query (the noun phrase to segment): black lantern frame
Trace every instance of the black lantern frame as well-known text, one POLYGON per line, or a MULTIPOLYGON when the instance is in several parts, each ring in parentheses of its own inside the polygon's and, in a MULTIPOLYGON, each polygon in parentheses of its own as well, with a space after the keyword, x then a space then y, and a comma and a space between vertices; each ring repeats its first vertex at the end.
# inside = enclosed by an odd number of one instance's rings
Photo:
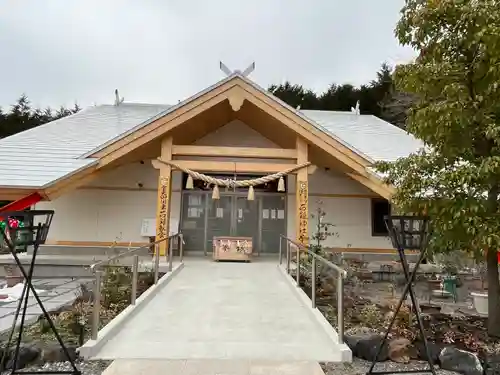
POLYGON ((434 365, 431 356, 420 313, 420 308, 414 290, 414 285, 418 269, 425 255, 429 231, 429 218, 425 216, 404 215, 396 216, 389 215, 384 217, 385 222, 393 247, 397 250, 405 276, 407 282, 401 297, 372 363, 367 374, 385 374, 408 373, 422 373, 429 372, 436 375, 434 365), (402 306, 408 295, 410 295, 411 303, 417 319, 419 331, 421 335, 425 350, 427 361, 429 365, 428 369, 393 371, 387 371, 375 372, 374 368, 391 331, 398 314, 402 306), (410 272, 405 252, 405 250, 416 250, 420 252, 419 257, 412 272, 410 272))
POLYGON ((16 341, 10 374, 66 374, 81 375, 80 370, 76 367, 75 360, 70 354, 55 326, 51 317, 45 308, 32 282, 36 257, 38 252, 39 246, 45 243, 54 213, 52 210, 30 210, 28 211, 13 211, 0 213, 0 221, 5 222, 5 231, 1 231, 6 244, 24 278, 24 287, 16 310, 12 327, 7 344, 3 352, 0 364, 0 371, 5 368, 7 356, 9 354, 15 331, 17 322, 20 316, 19 330, 16 341), (70 371, 21 371, 17 368, 23 333, 25 326, 25 320, 30 291, 36 300, 45 318, 71 367, 70 371), (32 255, 28 272, 23 266, 17 254, 17 248, 21 246, 25 247, 32 246, 32 255))

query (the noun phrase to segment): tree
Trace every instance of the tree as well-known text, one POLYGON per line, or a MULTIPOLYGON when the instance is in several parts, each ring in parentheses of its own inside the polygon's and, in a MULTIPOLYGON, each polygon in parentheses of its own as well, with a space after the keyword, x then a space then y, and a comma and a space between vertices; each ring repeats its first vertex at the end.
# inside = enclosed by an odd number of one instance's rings
MULTIPOLYGON (((377 73, 376 79, 367 84, 356 87, 350 84, 331 84, 325 92, 321 93, 316 93, 312 90, 308 89, 301 85, 293 84, 288 81, 280 85, 271 85, 268 90, 292 107, 304 110, 347 111, 356 105, 357 100, 360 102, 360 112, 363 114, 370 114, 384 118, 386 112, 389 118, 389 112, 384 109, 384 105, 388 103, 393 91, 392 68, 385 62, 377 73)), ((399 115, 397 118, 399 124, 404 123, 406 115, 402 121, 399 115)), ((391 116, 394 116, 391 111, 391 116)))
POLYGON ((381 106, 381 110, 380 117, 386 121, 403 129, 406 129, 406 122, 409 112, 415 101, 414 96, 408 93, 399 91, 394 88, 392 88, 388 94, 383 100, 380 104, 381 106))
POLYGON ((301 109, 319 109, 319 102, 317 97, 315 93, 311 90, 306 89, 300 85, 294 85, 287 81, 283 84, 279 85, 271 85, 268 90, 274 95, 293 107, 296 108, 300 106, 301 109))
POLYGON ((407 122, 408 130, 427 144, 425 150, 393 163, 383 163, 378 166, 380 171, 386 174, 386 179, 398 188, 393 199, 398 208, 410 212, 428 212, 433 230, 430 247, 436 251, 444 252, 466 250, 478 257, 486 258, 487 267, 489 310, 488 331, 491 336, 500 336, 500 288, 496 249, 500 249, 500 219, 499 204, 500 182, 500 2, 496 0, 427 1, 407 0, 401 12, 402 16, 396 28, 396 34, 401 44, 411 46, 419 53, 414 62, 398 67, 395 74, 396 88, 414 95, 415 101, 407 122))
POLYGON ((27 96, 23 93, 18 99, 15 104, 11 107, 10 112, 2 112, 0 107, 0 138, 6 137, 40 125, 78 112, 80 108, 77 104, 72 108, 69 109, 62 106, 55 113, 50 107, 43 110, 37 108, 33 109, 27 96))

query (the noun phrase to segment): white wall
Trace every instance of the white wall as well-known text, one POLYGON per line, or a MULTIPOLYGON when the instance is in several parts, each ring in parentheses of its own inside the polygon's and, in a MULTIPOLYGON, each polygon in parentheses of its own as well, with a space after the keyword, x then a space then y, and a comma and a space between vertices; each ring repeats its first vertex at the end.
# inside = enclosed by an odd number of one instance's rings
MULTIPOLYGON (((345 176, 318 168, 316 172, 309 176, 309 215, 317 213, 318 204, 326 214, 324 220, 335 225, 333 229, 338 235, 329 237, 324 243, 325 247, 340 248, 354 248, 363 249, 368 248, 388 249, 392 248, 389 239, 385 237, 372 236, 371 211, 371 199, 367 197, 352 197, 347 195, 375 195, 370 190, 359 183, 345 176)), ((287 235, 291 238, 295 238, 295 218, 294 214, 296 205, 295 186, 295 177, 288 177, 288 212, 287 235)), ((316 230, 316 219, 309 218, 309 236, 312 237, 316 230)))
MULTIPOLYGON (((35 206, 40 209, 52 209, 56 211, 49 235, 49 241, 86 241, 111 242, 118 238, 120 242, 146 242, 146 238, 141 237, 140 232, 142 218, 155 218, 158 171, 153 168, 150 162, 146 160, 145 164, 136 163, 127 165, 106 173, 90 183, 87 188, 78 189, 52 202, 41 202, 35 206), (138 186, 139 182, 143 185, 141 190, 138 186)), ((331 238, 324 244, 329 247, 378 248, 391 248, 389 239, 371 236, 371 202, 369 198, 352 198, 344 195, 374 195, 371 191, 348 177, 319 169, 309 177, 309 213, 313 214, 316 210, 318 199, 322 201, 322 208, 327 213, 326 220, 336 225, 335 229, 339 234, 338 238, 331 238)), ((197 145, 216 146, 259 147, 277 147, 276 145, 240 121, 233 121, 198 141, 197 145)), ((295 178, 291 175, 288 179, 288 206, 287 235, 292 239, 295 235, 295 178)), ((181 172, 174 172, 172 184, 171 219, 179 220, 181 207, 181 172)), ((314 232, 314 219, 310 219, 310 237, 314 232)), ((257 162, 266 160, 252 159, 257 162)))
MULTIPOLYGON (((36 205, 36 209, 54 209, 55 213, 52 225, 49 232, 48 241, 64 241, 111 242, 115 240, 122 242, 148 242, 147 237, 142 237, 140 231, 143 218, 156 218, 156 208, 158 171, 153 168, 149 161, 143 164, 135 163, 123 166, 106 173, 86 186, 76 190, 51 202, 41 202, 36 205), (137 187, 139 183, 143 184, 142 188, 137 187)), ((180 189, 182 176, 180 172, 174 172, 172 178, 171 219, 178 222, 180 215, 180 189)))

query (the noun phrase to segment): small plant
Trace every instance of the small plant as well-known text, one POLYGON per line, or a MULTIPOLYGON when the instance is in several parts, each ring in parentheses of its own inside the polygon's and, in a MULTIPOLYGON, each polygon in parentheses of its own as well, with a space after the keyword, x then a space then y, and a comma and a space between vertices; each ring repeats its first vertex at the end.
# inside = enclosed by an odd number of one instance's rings
POLYGON ((466 261, 469 257, 465 252, 458 251, 451 253, 440 253, 434 255, 434 260, 438 265, 442 267, 443 271, 445 272, 447 276, 456 276, 460 270, 464 269, 466 265, 466 261))
POLYGON ((476 260, 475 263, 475 269, 480 279, 481 285, 481 290, 483 290, 483 291, 487 289, 487 281, 486 283, 487 277, 487 265, 485 261, 483 260, 476 260))
POLYGON ((383 315, 380 310, 376 305, 371 304, 363 306, 359 314, 358 318, 362 324, 366 327, 371 328, 379 328, 382 326, 384 319, 383 315))
POLYGON ((324 250, 323 243, 330 237, 339 237, 338 233, 334 231, 335 224, 325 221, 326 216, 326 212, 321 208, 324 204, 322 200, 317 200, 316 205, 316 213, 311 215, 311 219, 316 219, 315 231, 311 238, 310 250, 314 253, 320 255, 324 255, 324 250))

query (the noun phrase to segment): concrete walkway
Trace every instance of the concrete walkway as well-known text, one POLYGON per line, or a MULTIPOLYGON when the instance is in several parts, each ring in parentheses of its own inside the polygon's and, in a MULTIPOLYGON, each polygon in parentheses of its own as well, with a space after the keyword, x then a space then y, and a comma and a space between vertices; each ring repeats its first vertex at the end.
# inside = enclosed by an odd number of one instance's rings
POLYGON ((188 260, 183 269, 134 315, 127 321, 118 333, 103 345, 94 358, 103 359, 209 360, 310 361, 342 361, 339 344, 335 343, 312 314, 310 306, 306 306, 278 268, 276 262, 234 263, 188 260))

